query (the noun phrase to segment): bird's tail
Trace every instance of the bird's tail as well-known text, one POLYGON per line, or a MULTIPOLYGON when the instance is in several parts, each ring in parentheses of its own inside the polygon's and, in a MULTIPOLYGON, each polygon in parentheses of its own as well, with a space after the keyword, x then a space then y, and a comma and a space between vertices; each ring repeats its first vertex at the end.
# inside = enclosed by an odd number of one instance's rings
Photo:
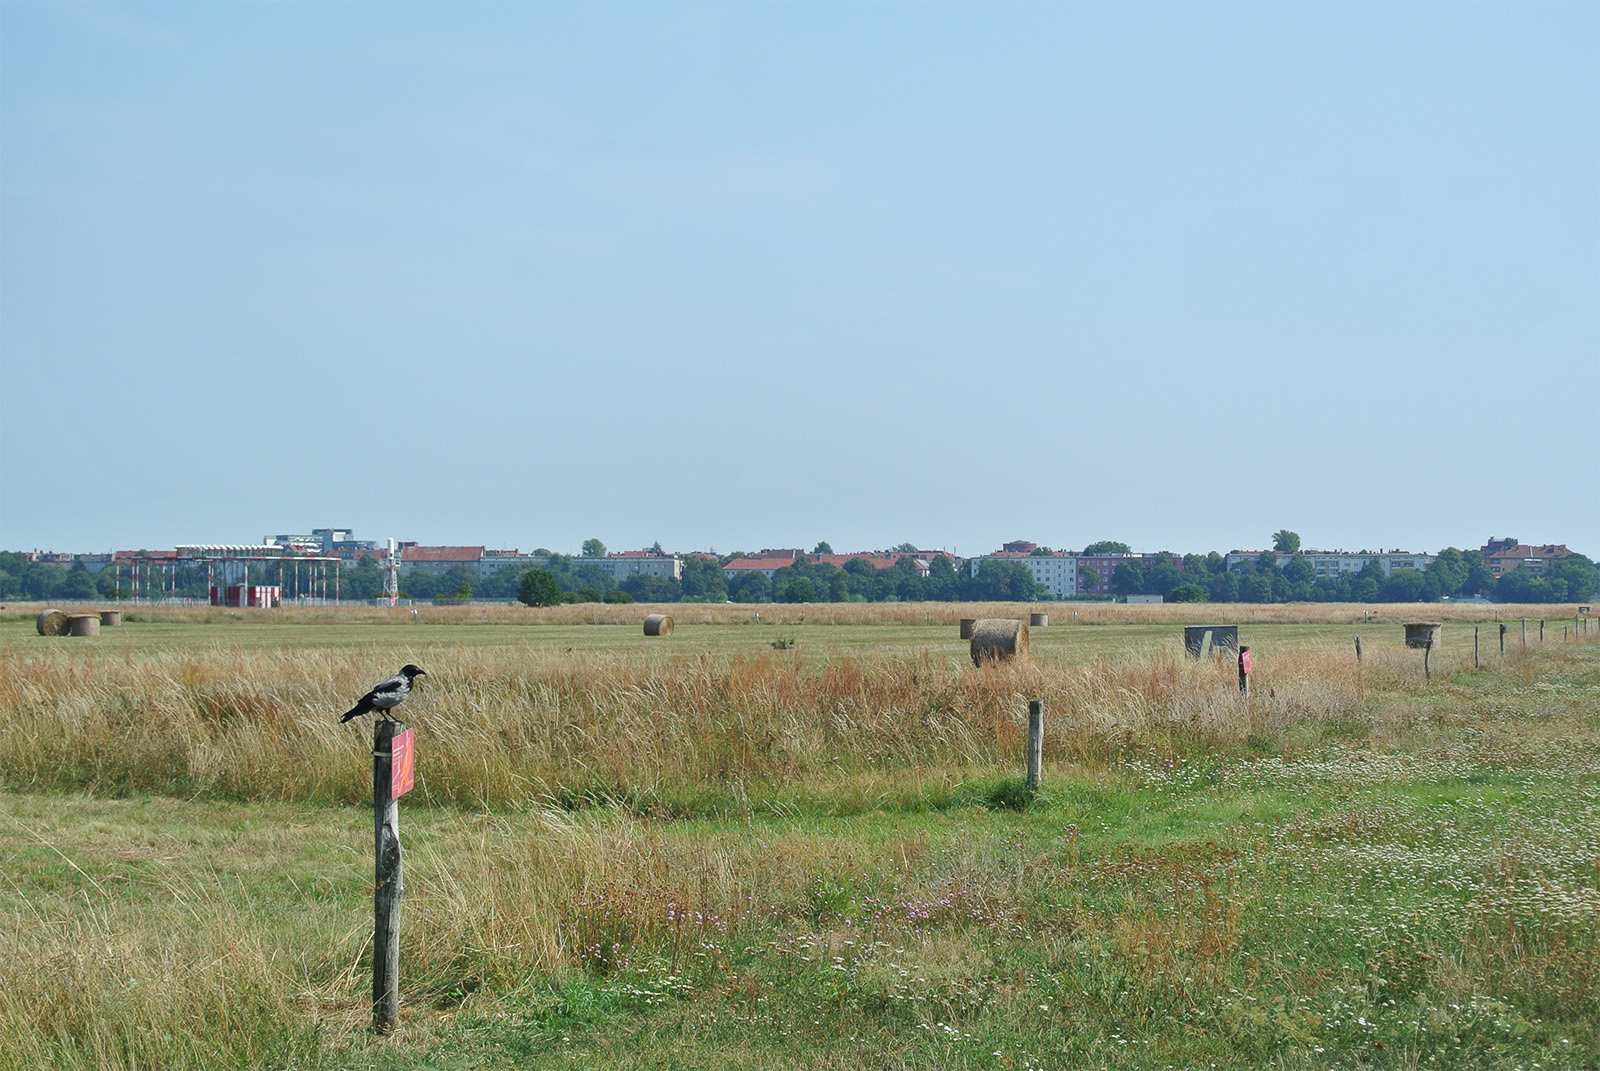
POLYGON ((341 716, 340 723, 344 724, 365 712, 359 704, 341 716))

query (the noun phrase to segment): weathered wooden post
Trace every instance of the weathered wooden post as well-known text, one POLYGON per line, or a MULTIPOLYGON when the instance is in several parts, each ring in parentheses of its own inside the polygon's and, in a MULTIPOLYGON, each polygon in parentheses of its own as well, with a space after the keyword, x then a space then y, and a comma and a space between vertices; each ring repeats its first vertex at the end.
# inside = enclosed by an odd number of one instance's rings
POLYGON ((1478 671, 1480 667, 1479 654, 1479 627, 1475 626, 1474 631, 1474 670, 1478 671))
POLYGON ((1527 622, 1525 618, 1521 620, 1521 646, 1524 651, 1526 650, 1527 642, 1527 622))
POLYGON ((1238 660, 1238 674, 1240 695, 1249 697, 1249 675, 1251 671, 1252 660, 1249 646, 1240 646, 1238 660))
POLYGON ((1507 624, 1499 623, 1499 647, 1502 658, 1505 652, 1505 638, 1507 631, 1507 624))
POLYGON ((402 854, 398 833, 398 799, 412 788, 414 766, 413 731, 387 719, 380 719, 374 729, 373 768, 375 840, 375 880, 372 1001, 374 1031, 385 1035, 397 1024, 399 1007, 398 978, 400 908, 403 892, 402 854))
POLYGON ((1355 638, 1355 650, 1357 661, 1358 661, 1358 667, 1362 661, 1362 644, 1361 639, 1359 636, 1355 638))
POLYGON ((1431 680, 1430 656, 1434 644, 1431 634, 1424 648, 1424 658, 1425 680, 1431 680))
POLYGON ((1041 699, 1029 700, 1029 719, 1026 780, 1028 791, 1033 792, 1039 789, 1042 777, 1043 704, 1041 699))
POLYGON ((1539 623, 1539 642, 1542 646, 1544 642, 1545 620, 1541 619, 1539 623))

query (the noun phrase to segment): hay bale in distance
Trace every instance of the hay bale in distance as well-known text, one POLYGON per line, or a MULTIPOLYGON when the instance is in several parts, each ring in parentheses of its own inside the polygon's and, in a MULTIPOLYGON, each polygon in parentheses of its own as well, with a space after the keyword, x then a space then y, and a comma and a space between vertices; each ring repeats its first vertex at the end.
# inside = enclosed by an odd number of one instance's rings
POLYGON ((1047 627, 1049 624, 1049 615, 1045 613, 1031 613, 1029 621, 1030 627, 1047 627))
POLYGON ((66 634, 69 619, 67 614, 54 608, 46 610, 39 614, 36 620, 36 626, 38 633, 42 636, 58 636, 66 634))
POLYGON ((970 645, 970 652, 973 663, 980 667, 986 662, 1010 661, 1016 659, 1026 659, 1028 650, 1028 625, 1025 621, 1009 619, 978 619, 974 625, 970 645))
POLYGON ((651 614, 646 617, 643 624, 644 636, 663 636, 672 634, 674 627, 674 621, 672 617, 664 614, 651 614))
POLYGON ((68 633, 75 637, 91 637, 99 635, 101 622, 98 614, 74 614, 68 618, 68 633))
POLYGON ((1406 646, 1412 648, 1429 648, 1438 649, 1442 644, 1442 623, 1408 623, 1404 625, 1406 646))
POLYGON ((111 627, 120 626, 123 622, 123 611, 117 610, 107 610, 99 612, 100 622, 103 627, 111 627))
POLYGON ((963 618, 959 622, 960 631, 959 635, 961 639, 968 640, 972 639, 973 630, 977 619, 963 618))

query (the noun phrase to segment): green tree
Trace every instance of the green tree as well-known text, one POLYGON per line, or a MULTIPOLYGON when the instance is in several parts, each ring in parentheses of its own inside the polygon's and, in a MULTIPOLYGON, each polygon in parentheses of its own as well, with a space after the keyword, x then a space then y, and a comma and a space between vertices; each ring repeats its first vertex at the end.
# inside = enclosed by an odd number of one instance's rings
POLYGON ((891 552, 898 553, 916 553, 919 549, 914 543, 908 542, 903 542, 891 548, 891 552))
POLYGON ((1145 569, 1138 561, 1126 560, 1117 563, 1113 571, 1112 586, 1117 593, 1124 595, 1142 593, 1146 585, 1145 569))
POLYGON ((476 571, 464 565, 453 565, 441 574, 436 583, 435 594, 467 598, 471 596, 477 577, 476 571))
POLYGON ((680 582, 668 577, 637 574, 625 579, 620 585, 620 589, 639 602, 675 602, 682 600, 683 592, 680 582))
POLYGON ((1279 552, 1293 554, 1299 551, 1301 544, 1301 538, 1297 533, 1283 528, 1272 535, 1273 549, 1279 552))
POLYGON ((557 605, 562 601, 561 588, 554 575, 548 569, 530 568, 521 574, 518 586, 518 600, 531 607, 545 607, 557 605))
POLYGON ((722 602, 728 598, 728 582, 721 566, 715 559, 696 555, 688 558, 684 561, 681 585, 684 596, 699 601, 709 601, 722 602))
POLYGON ((1082 552, 1083 556, 1099 556, 1113 554, 1131 554, 1131 547, 1127 544, 1122 542, 1110 540, 1104 540, 1090 544, 1082 552))
POLYGON ((1035 557, 1051 557, 1055 553, 1050 547, 1041 545, 1036 547, 1030 552, 1030 556, 1035 557))
POLYGON ((609 604, 631 604, 635 602, 634 597, 626 590, 625 586, 607 594, 602 601, 609 604))
POLYGON ((1440 597, 1452 597, 1460 594, 1469 574, 1469 568, 1463 552, 1452 546, 1440 551, 1436 558, 1425 568, 1425 577, 1433 591, 1440 597))
POLYGON ((819 541, 815 546, 812 553, 819 555, 832 555, 834 552, 830 544, 826 541, 819 541))
POLYGON ((82 562, 74 562, 63 579, 59 593, 61 598, 76 600, 87 600, 94 599, 98 593, 94 579, 82 562))
POLYGON ((585 557, 602 558, 606 556, 607 550, 606 546, 599 538, 590 538, 584 540, 581 545, 581 555, 585 557))
POLYGON ((749 570, 729 581, 729 593, 733 601, 741 603, 754 603, 770 601, 772 582, 759 570, 749 570))
POLYGON ((1003 559, 989 559, 981 561, 977 576, 967 576, 963 582, 963 598, 969 601, 1000 601, 1021 602, 1032 601, 1048 593, 1035 579, 1031 571, 1019 562, 1003 559))
POLYGON ((926 598, 932 601, 953 601, 957 598, 959 590, 959 578, 949 558, 942 554, 936 556, 931 560, 926 585, 926 598))
POLYGON ((1425 583, 1423 573, 1414 569, 1394 569, 1386 579, 1380 584, 1378 597, 1381 602, 1422 602, 1425 583))
POLYGON ((1592 599, 1600 589, 1600 571, 1592 560, 1581 554, 1574 553, 1567 557, 1555 561, 1546 568, 1546 576, 1551 582, 1562 581, 1566 583, 1565 600, 1579 602, 1592 599))
POLYGON ((1146 572, 1145 585, 1147 591, 1167 597, 1183 582, 1184 578, 1177 565, 1169 556, 1162 554, 1146 572))
POLYGON ((342 571, 341 578, 344 590, 342 596, 356 600, 367 600, 378 596, 382 591, 384 583, 383 569, 375 557, 370 553, 362 553, 353 568, 342 571))
POLYGON ((1281 571, 1285 581, 1292 585, 1312 584, 1316 578, 1315 569, 1310 560, 1302 556, 1296 555, 1288 560, 1281 571))
POLYGON ((1077 588, 1079 592, 1085 593, 1098 591, 1102 579, 1095 567, 1084 565, 1077 570, 1077 588))
POLYGON ((1168 597, 1168 601, 1182 603, 1207 601, 1208 596, 1206 590, 1196 583, 1188 582, 1180 584, 1173 589, 1168 597))

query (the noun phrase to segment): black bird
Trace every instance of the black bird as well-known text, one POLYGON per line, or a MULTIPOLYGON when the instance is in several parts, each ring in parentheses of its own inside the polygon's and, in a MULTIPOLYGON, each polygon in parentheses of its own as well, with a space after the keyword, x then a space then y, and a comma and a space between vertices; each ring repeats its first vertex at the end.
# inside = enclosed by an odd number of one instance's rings
POLYGON ((360 699, 355 706, 341 717, 341 724, 347 722, 360 715, 376 712, 385 718, 394 718, 389 712, 407 698, 411 691, 414 678, 425 675, 425 671, 413 664, 407 664, 394 676, 380 683, 360 699))

